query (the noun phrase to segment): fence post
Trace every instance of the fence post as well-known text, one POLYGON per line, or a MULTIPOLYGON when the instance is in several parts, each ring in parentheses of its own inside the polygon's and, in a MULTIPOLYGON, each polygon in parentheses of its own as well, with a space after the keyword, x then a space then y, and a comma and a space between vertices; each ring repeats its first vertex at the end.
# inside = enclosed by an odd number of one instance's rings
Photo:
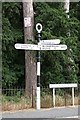
POLYGON ((74 105, 74 86, 72 89, 72 97, 73 107, 74 105))
POLYGON ((33 96, 33 85, 32 88, 32 109, 34 107, 33 96))
POLYGON ((55 88, 53 88, 53 105, 55 108, 55 88))
POLYGON ((67 105, 66 96, 66 89, 64 89, 65 93, 64 91, 65 103, 65 107, 67 105))

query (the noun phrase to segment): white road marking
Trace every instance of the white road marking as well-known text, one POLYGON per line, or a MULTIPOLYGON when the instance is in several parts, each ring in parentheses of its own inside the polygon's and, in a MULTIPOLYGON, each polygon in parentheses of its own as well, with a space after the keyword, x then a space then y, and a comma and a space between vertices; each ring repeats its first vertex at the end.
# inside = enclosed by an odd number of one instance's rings
POLYGON ((78 118, 78 116, 70 116, 68 117, 56 117, 59 118, 78 118))

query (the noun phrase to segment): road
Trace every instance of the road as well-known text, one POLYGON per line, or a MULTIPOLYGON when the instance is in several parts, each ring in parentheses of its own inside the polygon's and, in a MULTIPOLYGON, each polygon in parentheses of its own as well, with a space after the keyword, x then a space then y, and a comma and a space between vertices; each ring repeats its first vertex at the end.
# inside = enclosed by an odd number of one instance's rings
POLYGON ((45 109, 37 110, 32 109, 34 110, 26 110, 14 112, 9 112, 11 113, 7 112, 6 112, 2 114, 2 118, 77 118, 79 114, 79 107, 77 106, 73 107, 70 107, 56 108, 45 109))

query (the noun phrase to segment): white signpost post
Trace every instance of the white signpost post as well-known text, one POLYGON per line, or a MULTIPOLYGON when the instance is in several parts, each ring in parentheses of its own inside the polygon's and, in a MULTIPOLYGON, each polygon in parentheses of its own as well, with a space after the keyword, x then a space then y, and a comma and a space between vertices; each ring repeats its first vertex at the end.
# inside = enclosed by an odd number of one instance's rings
MULTIPOLYGON (((36 26, 36 29, 38 33, 38 45, 32 44, 24 44, 16 43, 15 46, 16 49, 29 50, 36 50, 37 52, 37 56, 38 54, 37 59, 37 102, 36 106, 37 104, 37 109, 40 109, 40 51, 43 50, 66 50, 67 49, 67 45, 60 44, 59 46, 60 40, 59 39, 47 40, 43 40, 39 39, 41 38, 40 34, 42 30, 42 26, 39 22, 36 26)), ((30 17, 29 19, 25 19, 25 23, 26 25, 24 26, 28 26, 27 25, 28 21, 27 23, 28 20, 30 24, 30 17)))

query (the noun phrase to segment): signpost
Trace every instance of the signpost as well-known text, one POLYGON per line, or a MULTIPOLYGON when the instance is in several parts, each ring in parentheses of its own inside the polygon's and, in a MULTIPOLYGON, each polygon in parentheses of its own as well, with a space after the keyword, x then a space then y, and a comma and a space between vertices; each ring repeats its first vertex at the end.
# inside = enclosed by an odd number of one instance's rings
MULTIPOLYGON (((40 102, 40 51, 41 50, 37 51, 37 92, 36 90, 37 94, 37 100, 36 98, 37 102, 36 105, 37 109, 40 109, 40 105, 41 107, 40 102)), ((38 33, 38 42, 42 41, 41 40, 41 35, 40 34, 42 30, 42 26, 39 22, 37 25, 36 23, 36 29, 38 33)))
POLYGON ((14 45, 16 46, 15 47, 16 49, 29 50, 66 50, 67 48, 67 46, 65 45, 42 45, 28 44, 23 44, 18 43, 14 45))
POLYGON ((41 49, 37 46, 39 45, 31 44, 24 44, 16 43, 15 46, 16 49, 29 50, 39 50, 41 49))
POLYGON ((42 40, 37 44, 40 45, 50 45, 59 44, 60 43, 60 39, 53 39, 49 40, 42 40))
MULTIPOLYGON (((24 44, 16 43, 15 46, 16 49, 29 50, 37 50, 37 100, 36 98, 37 102, 37 105, 36 103, 37 109, 40 109, 40 51, 43 50, 66 50, 67 48, 67 46, 63 44, 60 44, 59 46, 60 40, 59 39, 47 40, 41 40, 41 35, 40 34, 42 30, 42 26, 39 22, 37 25, 36 23, 36 29, 38 33, 38 45, 32 44, 24 44)), ((27 21, 31 22, 30 21, 30 19, 25 19, 26 26, 27 28, 27 21)))
POLYGON ((65 45, 41 45, 40 50, 66 50, 67 48, 67 46, 65 45))

